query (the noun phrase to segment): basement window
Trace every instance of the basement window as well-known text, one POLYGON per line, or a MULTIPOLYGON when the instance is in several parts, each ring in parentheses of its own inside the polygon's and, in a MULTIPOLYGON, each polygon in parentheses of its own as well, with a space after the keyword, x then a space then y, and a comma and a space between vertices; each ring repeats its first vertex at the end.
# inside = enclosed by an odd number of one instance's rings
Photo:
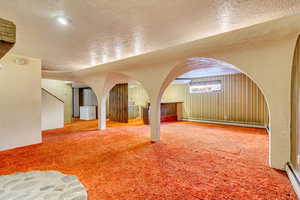
POLYGON ((191 82, 189 86, 190 93, 207 93, 220 92, 222 88, 222 85, 221 80, 216 80, 212 81, 207 81, 191 82))

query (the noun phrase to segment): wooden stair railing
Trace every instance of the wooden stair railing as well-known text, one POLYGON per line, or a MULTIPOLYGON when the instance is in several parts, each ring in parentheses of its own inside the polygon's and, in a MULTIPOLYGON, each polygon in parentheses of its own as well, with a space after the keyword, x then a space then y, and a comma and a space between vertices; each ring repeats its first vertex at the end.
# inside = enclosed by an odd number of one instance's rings
POLYGON ((63 104, 64 102, 64 101, 53 94, 47 90, 43 88, 41 89, 50 95, 54 97, 58 100, 62 102, 63 104))

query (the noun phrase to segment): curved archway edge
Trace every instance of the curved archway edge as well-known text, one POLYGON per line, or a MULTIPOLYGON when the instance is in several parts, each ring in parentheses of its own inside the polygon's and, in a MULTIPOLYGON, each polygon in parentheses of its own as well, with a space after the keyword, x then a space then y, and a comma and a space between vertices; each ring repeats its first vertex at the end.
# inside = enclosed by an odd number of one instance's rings
POLYGON ((131 80, 136 80, 126 75, 121 73, 117 73, 113 72, 114 73, 105 73, 98 76, 92 77, 93 78, 90 77, 84 81, 84 82, 92 88, 96 95, 98 100, 98 127, 101 131, 106 129, 106 101, 110 91, 115 85, 123 83, 127 83, 131 80))
MULTIPOLYGON (((262 47, 258 44, 257 46, 253 45, 246 50, 244 49, 236 49, 231 51, 216 53, 212 55, 206 55, 206 57, 224 61, 238 67, 243 72, 247 75, 256 83, 263 93, 266 100, 269 112, 270 123, 269 130, 269 166, 279 169, 285 169, 286 163, 290 161, 291 152, 290 151, 291 146, 290 135, 290 94, 291 70, 293 58, 293 54, 296 41, 296 38, 289 38, 288 40, 272 42, 266 47, 262 47)), ((160 88, 156 92, 156 96, 152 98, 152 102, 155 103, 160 102, 161 97, 165 89, 174 78, 178 75, 193 69, 195 67, 185 67, 189 60, 179 62, 170 64, 168 73, 165 74, 165 78, 161 82, 160 88)), ((152 121, 151 134, 155 141, 159 141, 160 130, 158 127, 160 126, 159 115, 154 112, 160 112, 158 108, 153 108, 152 115, 150 118, 152 121)))
MULTIPOLYGON (((269 112, 270 123, 269 130, 269 166, 279 169, 285 169, 286 163, 290 161, 290 113, 289 109, 290 103, 290 78, 295 40, 291 40, 287 43, 280 43, 274 50, 274 45, 270 47, 272 51, 266 51, 266 49, 259 49, 261 52, 264 59, 259 59, 257 52, 253 51, 248 52, 238 51, 229 56, 226 53, 209 57, 227 62, 239 67, 239 69, 251 78, 256 83, 263 93, 266 100, 269 112)), ((156 99, 152 100, 154 103, 159 102, 164 91, 171 81, 179 75, 196 68, 198 68, 192 65, 187 68, 188 60, 169 67, 169 71, 156 94, 156 99)), ((160 115, 152 113, 151 119, 153 122, 151 129, 152 138, 154 138, 157 142, 159 140, 160 130, 159 131, 160 121, 157 119, 160 115)), ((160 112, 158 107, 151 112, 160 112)))
MULTIPOLYGON (((258 42, 235 47, 228 50, 221 50, 217 52, 201 55, 201 57, 210 58, 223 61, 238 67, 256 83, 264 95, 268 105, 270 121, 271 121, 269 140, 270 150, 269 149, 270 166, 274 168, 281 169, 285 168, 286 163, 290 161, 290 104, 291 72, 294 50, 297 37, 292 36, 283 40, 274 41, 265 43, 258 42)), ((160 122, 159 118, 160 112, 160 107, 159 105, 161 96, 171 79, 175 78, 176 73, 183 73, 192 69, 184 67, 188 61, 188 58, 200 57, 196 48, 194 52, 189 52, 187 56, 182 56, 181 59, 165 59, 160 63, 151 64, 151 60, 144 63, 138 68, 123 70, 118 73, 102 73, 86 79, 86 83, 91 86, 96 93, 98 98, 103 102, 105 98, 105 88, 109 88, 113 83, 117 84, 121 79, 129 77, 142 83, 143 87, 147 90, 151 105, 150 113, 151 129, 151 141, 160 141, 160 122)))

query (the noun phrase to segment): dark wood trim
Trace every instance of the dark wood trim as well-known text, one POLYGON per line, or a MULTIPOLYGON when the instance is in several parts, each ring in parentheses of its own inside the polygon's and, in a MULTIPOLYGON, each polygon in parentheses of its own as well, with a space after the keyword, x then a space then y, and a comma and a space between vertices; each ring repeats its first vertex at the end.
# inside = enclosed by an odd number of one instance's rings
POLYGON ((50 95, 54 97, 63 103, 65 102, 59 98, 47 90, 43 88, 41 89, 50 95))
MULTIPOLYGON (((176 121, 178 120, 177 111, 177 104, 181 103, 183 102, 162 102, 160 103, 161 109, 160 118, 161 118, 160 122, 172 121, 176 121)), ((143 115, 143 120, 144 124, 150 124, 149 113, 150 107, 150 103, 148 103, 147 107, 143 107, 142 109, 143 112, 142 117, 143 115)))
POLYGON ((79 107, 84 105, 82 104, 84 103, 83 100, 83 88, 79 88, 79 107))

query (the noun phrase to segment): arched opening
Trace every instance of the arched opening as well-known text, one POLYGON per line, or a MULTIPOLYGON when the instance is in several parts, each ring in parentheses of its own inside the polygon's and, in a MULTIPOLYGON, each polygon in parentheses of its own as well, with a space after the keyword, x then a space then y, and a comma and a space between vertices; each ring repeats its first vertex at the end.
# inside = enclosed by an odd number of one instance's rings
POLYGON ((129 80, 122 83, 118 83, 113 86, 105 96, 105 101, 106 117, 107 127, 112 128, 110 127, 127 126, 137 126, 141 125, 148 124, 148 116, 146 112, 147 108, 149 104, 149 97, 147 92, 139 81, 129 80))
MULTIPOLYGON (((238 68, 226 62, 210 58, 191 58, 176 66, 171 70, 160 89, 157 101, 159 105, 156 110, 160 119, 156 121, 158 125, 158 132, 151 135, 154 140, 159 140, 160 136, 160 123, 165 118, 170 117, 171 120, 177 119, 186 122, 183 127, 182 123, 176 124, 176 130, 181 130, 182 134, 188 132, 194 134, 202 134, 206 133, 207 138, 212 137, 208 133, 221 131, 214 136, 220 139, 213 138, 210 142, 213 146, 218 144, 222 147, 222 151, 226 151, 226 147, 230 150, 233 144, 229 142, 227 146, 225 141, 236 141, 236 146, 242 151, 246 151, 245 145, 249 142, 248 146, 249 154, 254 155, 265 154, 265 160, 260 160, 262 163, 269 159, 268 137, 267 133, 271 134, 270 117, 267 102, 263 93, 257 84, 246 74, 238 68), (231 134, 225 136, 226 132, 234 131, 241 132, 249 138, 249 133, 253 135, 253 138, 257 138, 257 129, 262 135, 262 143, 257 144, 258 146, 253 147, 252 139, 244 140, 242 134, 238 136, 243 145, 235 138, 238 134, 232 136, 232 138, 225 138, 231 134), (196 123, 199 127, 191 127, 186 124, 196 123), (210 126, 210 131, 206 128, 210 126), (203 129, 199 128, 201 125, 203 129)), ((161 137, 164 137, 164 132, 168 132, 168 125, 163 125, 161 137)))
MULTIPOLYGON (((114 73, 107 75, 102 84, 101 79, 97 80, 95 84, 88 82, 53 80, 45 80, 42 85, 50 91, 54 93, 53 97, 60 97, 61 99, 57 98, 58 104, 56 109, 53 105, 47 113, 51 113, 51 119, 57 119, 54 121, 59 121, 59 125, 52 126, 43 130, 62 128, 66 125, 69 130, 75 131, 86 131, 99 129, 103 129, 122 126, 137 126, 147 124, 149 124, 148 114, 144 111, 149 107, 149 98, 148 93, 141 83, 138 81, 133 80, 122 74, 114 73), (52 116, 55 112, 57 116, 52 116), (64 116, 60 116, 61 112, 64 116), (100 88, 96 86, 102 86, 100 88)), ((49 122, 48 117, 41 121, 49 122)), ((48 108, 47 106, 43 106, 43 108, 48 108)))
POLYGON ((98 100, 97 112, 97 116, 98 129, 104 130, 108 127, 123 126, 129 126, 141 125, 145 123, 142 119, 143 111, 144 107, 149 104, 148 99, 148 91, 143 87, 142 83, 124 74, 113 72, 109 73, 104 73, 84 80, 85 84, 90 86, 93 90, 98 100))
POLYGON ((293 62, 291 78, 291 132, 291 164, 293 168, 294 172, 298 179, 300 178, 300 140, 299 121, 300 119, 299 112, 300 103, 299 105, 300 80, 300 48, 300 38, 299 36, 295 47, 293 62))

